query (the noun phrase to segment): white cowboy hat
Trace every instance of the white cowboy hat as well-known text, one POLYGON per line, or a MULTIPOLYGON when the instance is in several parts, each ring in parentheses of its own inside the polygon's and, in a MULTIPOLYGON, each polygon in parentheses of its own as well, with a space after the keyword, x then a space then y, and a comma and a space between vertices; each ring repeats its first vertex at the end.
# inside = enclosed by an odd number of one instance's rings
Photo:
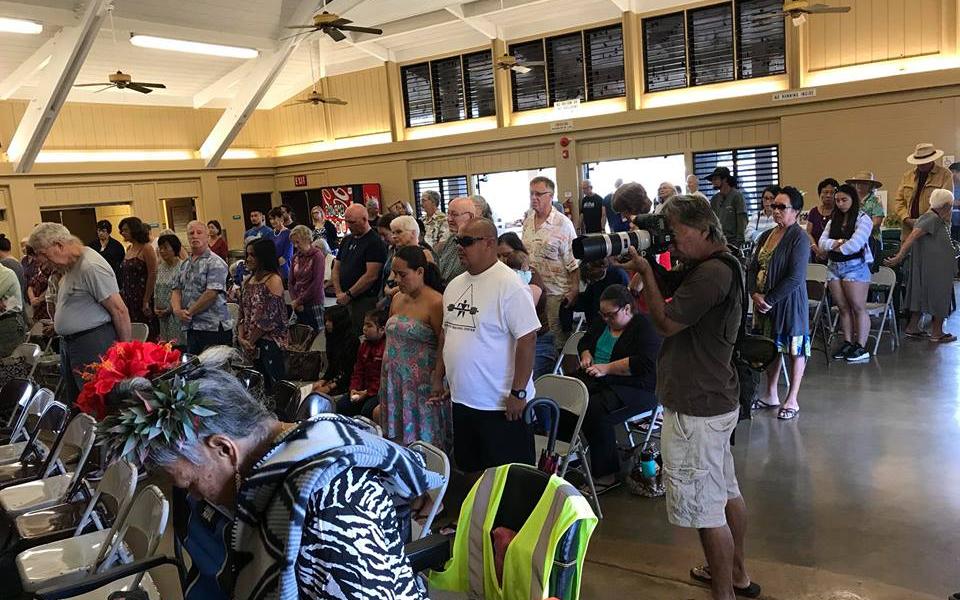
POLYGON ((873 173, 869 171, 858 171, 852 178, 846 179, 845 183, 851 184, 860 183, 864 183, 876 188, 882 187, 882 183, 876 179, 873 173))
POLYGON ((916 146, 914 153, 908 156, 906 160, 909 164, 920 165, 935 161, 942 157, 944 154, 943 150, 936 149, 934 145, 930 143, 921 143, 916 146))

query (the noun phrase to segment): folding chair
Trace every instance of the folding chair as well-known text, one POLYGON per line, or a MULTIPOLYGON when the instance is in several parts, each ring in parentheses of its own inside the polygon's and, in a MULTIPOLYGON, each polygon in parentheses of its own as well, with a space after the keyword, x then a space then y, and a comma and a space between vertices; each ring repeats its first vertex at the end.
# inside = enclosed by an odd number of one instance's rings
POLYGON ((557 359, 553 374, 558 375, 563 375, 562 365, 565 357, 571 356, 576 357, 579 362, 578 344, 586 332, 577 331, 572 333, 564 345, 562 351, 557 359))
POLYGON ((51 402, 44 410, 38 419, 35 426, 30 432, 26 441, 13 442, 0 447, 0 485, 7 482, 7 475, 13 475, 12 471, 8 471, 4 467, 11 466, 15 470, 27 464, 35 464, 42 461, 47 457, 49 449, 54 445, 66 425, 69 412, 66 406, 59 402, 51 402))
POLYGON ((812 263, 807 265, 806 279, 808 292, 819 292, 819 298, 811 297, 808 301, 813 314, 810 318, 811 332, 811 342, 815 342, 818 332, 822 335, 823 345, 823 350, 828 366, 830 362, 830 344, 833 333, 832 313, 827 283, 828 277, 828 271, 825 265, 812 263))
MULTIPOLYGON (((560 426, 554 451, 560 459, 557 474, 563 478, 570 467, 583 475, 587 481, 592 501, 598 517, 602 519, 602 512, 599 506, 599 500, 594 485, 589 461, 588 448, 584 445, 580 432, 589 401, 589 393, 584 383, 577 379, 561 375, 550 374, 539 377, 534 383, 536 392, 535 396, 549 398, 556 402, 561 411, 560 426), (579 459, 579 466, 575 467, 570 466, 573 459, 579 459)), ((537 456, 546 448, 547 436, 537 435, 535 439, 537 456)))
POLYGON ((445 453, 431 444, 421 441, 415 441, 408 446, 409 449, 422 455, 427 469, 442 476, 442 483, 439 487, 428 490, 428 494, 432 501, 432 506, 425 520, 422 524, 415 519, 411 520, 412 531, 411 540, 423 539, 430 534, 433 521, 440 510, 450 477, 451 468, 449 459, 445 453))
POLYGON ((226 305, 231 321, 233 324, 233 345, 236 346, 236 327, 238 322, 240 309, 239 304, 231 302, 227 302, 226 305))
POLYGON ((25 512, 49 507, 69 500, 69 495, 80 479, 94 442, 96 422, 90 415, 81 413, 74 416, 50 453, 39 479, 4 487, 0 491, 0 508, 7 520, 25 512), (71 464, 66 457, 71 454, 74 460, 71 464))
POLYGON ((274 409, 275 413, 281 420, 288 421, 294 420, 302 400, 302 396, 300 386, 285 380, 280 380, 274 387, 273 393, 274 409))
MULTIPOLYGON (((33 593, 43 588, 67 588, 95 574, 105 574, 115 566, 152 557, 165 529, 169 512, 169 503, 157 486, 149 485, 138 494, 128 509, 109 530, 90 533, 38 546, 20 553, 15 560, 23 591, 33 593)), ((139 573, 128 578, 111 583, 110 589, 102 589, 89 598, 106 598, 112 591, 135 588, 143 585, 156 591, 149 574, 139 573)), ((151 597, 160 598, 158 592, 151 597)))
POLYGON ((321 414, 330 413, 335 413, 335 403, 330 396, 317 392, 311 392, 304 397, 296 411, 295 420, 298 422, 309 419, 321 414))
POLYGON ((135 341, 145 342, 149 335, 149 328, 147 324, 135 322, 131 322, 131 339, 135 341))
POLYGON ((42 413, 50 403, 54 401, 54 393, 45 387, 35 390, 27 402, 23 404, 23 409, 15 412, 11 421, 9 429, 0 432, 0 444, 7 444, 26 440, 30 431, 34 428, 42 413))
POLYGON ((16 347, 11 354, 10 357, 15 358, 23 358, 31 368, 28 377, 32 378, 34 372, 38 361, 43 352, 41 348, 38 344, 25 342, 16 347))
POLYGON ((12 529, 14 536, 8 543, 5 552, 13 556, 29 548, 50 542, 78 536, 93 531, 109 529, 128 508, 135 491, 138 474, 136 467, 125 461, 110 463, 95 489, 91 492, 82 480, 75 495, 83 497, 46 508, 32 510, 18 516, 13 520, 12 529))
POLYGON ((876 338, 872 354, 876 355, 885 329, 893 336, 893 348, 899 348, 899 328, 893 304, 896 286, 896 274, 891 268, 882 266, 877 273, 872 274, 870 284, 886 288, 886 292, 884 300, 878 303, 866 303, 866 309, 870 317, 876 317, 880 319, 879 326, 874 336, 874 331, 871 327, 870 337, 876 338))
POLYGON ((650 422, 649 426, 644 434, 644 439, 640 447, 646 446, 649 442, 655 429, 657 428, 656 423, 663 413, 663 409, 662 405, 658 403, 654 409, 637 414, 624 421, 624 425, 630 450, 637 447, 634 437, 637 433, 642 433, 641 429, 634 429, 644 420, 649 418, 650 422))
POLYGON ((0 430, 0 436, 10 437, 14 427, 21 417, 25 417, 27 406, 33 397, 35 385, 29 378, 13 378, 0 388, 0 414, 9 414, 6 423, 0 430))

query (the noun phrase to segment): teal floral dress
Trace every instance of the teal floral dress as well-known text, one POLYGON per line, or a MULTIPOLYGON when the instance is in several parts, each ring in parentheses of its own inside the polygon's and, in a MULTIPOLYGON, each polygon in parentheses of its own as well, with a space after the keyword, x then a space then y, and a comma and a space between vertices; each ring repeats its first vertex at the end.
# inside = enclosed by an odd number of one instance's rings
POLYGON ((379 398, 384 437, 402 445, 407 445, 419 439, 448 452, 452 445, 452 417, 449 401, 438 405, 427 403, 432 387, 432 372, 437 360, 437 338, 432 328, 426 323, 401 315, 394 315, 388 319, 379 398))
MULTIPOLYGON (((154 293, 154 308, 166 310, 170 308, 170 298, 172 293, 173 281, 180 266, 180 260, 171 266, 161 259, 157 265, 157 276, 154 293)), ((157 338, 161 341, 169 341, 175 344, 181 343, 181 330, 182 324, 179 318, 172 313, 163 317, 158 318, 158 333, 157 338)))

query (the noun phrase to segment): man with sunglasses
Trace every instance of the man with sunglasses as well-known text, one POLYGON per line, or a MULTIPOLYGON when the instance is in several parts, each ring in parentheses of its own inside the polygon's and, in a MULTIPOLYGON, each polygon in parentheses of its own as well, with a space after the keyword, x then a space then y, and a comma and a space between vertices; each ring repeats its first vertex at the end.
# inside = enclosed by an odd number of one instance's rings
POLYGON ((530 254, 531 266, 543 279, 546 296, 546 310, 549 328, 553 334, 555 347, 561 351, 570 333, 564 331, 560 317, 561 308, 573 309, 579 292, 579 261, 573 256, 572 242, 578 236, 571 220, 553 206, 555 184, 550 178, 539 176, 530 181, 530 204, 532 209, 523 221, 522 240, 530 254))
POLYGON ((489 219, 470 220, 448 243, 457 246, 466 271, 448 284, 443 295, 443 327, 439 344, 441 357, 434 372, 432 402, 441 402, 446 395, 442 382, 446 378, 453 407, 454 455, 457 468, 473 476, 490 467, 514 462, 534 464, 534 440, 532 432, 522 421, 521 416, 527 400, 534 395, 532 376, 535 355, 536 333, 541 326, 528 288, 512 269, 497 259, 498 244, 496 227, 489 219))

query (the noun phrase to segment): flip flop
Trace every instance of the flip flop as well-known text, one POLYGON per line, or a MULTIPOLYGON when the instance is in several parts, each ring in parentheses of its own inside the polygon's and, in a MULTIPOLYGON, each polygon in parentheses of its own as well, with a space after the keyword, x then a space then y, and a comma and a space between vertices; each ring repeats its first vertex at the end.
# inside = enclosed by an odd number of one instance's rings
MULTIPOLYGON (((748 598, 757 598, 761 595, 762 588, 756 583, 752 581, 745 587, 741 587, 733 586, 736 595, 748 598)), ((702 565, 690 570, 690 577, 699 582, 709 585, 713 582, 708 566, 702 565)))
POLYGON ((956 341, 958 339, 954 334, 946 333, 941 336, 937 337, 930 336, 930 342, 941 343, 948 343, 956 341))
POLYGON ((795 419, 799 412, 799 409, 781 408, 778 414, 778 420, 790 420, 795 419))
POLYGON ((914 339, 922 339, 930 336, 926 331, 910 332, 906 332, 905 330, 904 335, 914 339))
POLYGON ((751 409, 755 410, 759 410, 777 408, 781 406, 780 404, 771 404, 759 399, 754 401, 751 405, 751 409))

